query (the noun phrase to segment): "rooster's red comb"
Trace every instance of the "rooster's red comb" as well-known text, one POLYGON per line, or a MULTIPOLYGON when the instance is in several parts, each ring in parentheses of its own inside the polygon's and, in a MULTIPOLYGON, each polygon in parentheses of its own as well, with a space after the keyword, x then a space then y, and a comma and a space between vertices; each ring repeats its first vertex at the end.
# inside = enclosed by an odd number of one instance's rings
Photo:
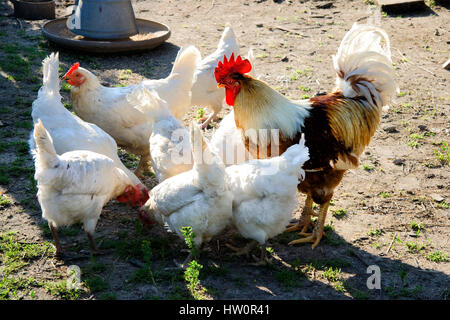
POLYGON ((72 65, 72 66, 69 70, 65 75, 65 77, 70 75, 73 72, 79 68, 80 64, 81 63, 77 62, 76 63, 72 65))
POLYGON ((247 59, 242 59, 240 55, 237 56, 236 61, 234 57, 234 53, 232 53, 228 61, 224 54, 224 60, 219 62, 217 67, 216 67, 214 72, 215 78, 218 83, 223 82, 224 78, 233 73, 245 74, 251 71, 252 67, 250 61, 247 59))

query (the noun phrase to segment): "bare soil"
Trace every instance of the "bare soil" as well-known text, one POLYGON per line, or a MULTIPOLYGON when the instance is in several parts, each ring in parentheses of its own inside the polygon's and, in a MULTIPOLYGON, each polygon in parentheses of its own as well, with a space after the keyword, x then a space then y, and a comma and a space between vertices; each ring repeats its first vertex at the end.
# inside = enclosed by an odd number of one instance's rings
MULTIPOLYGON (((283 234, 269 241, 273 263, 263 267, 252 266, 252 258, 235 258, 224 243, 242 246, 248 242, 230 230, 204 246, 199 261, 203 266, 200 272, 200 283, 192 292, 173 261, 182 262, 187 255, 186 244, 159 225, 146 229, 137 222, 136 211, 113 201, 105 207, 97 227, 96 238, 107 253, 93 258, 86 253, 89 249, 87 238, 79 225, 60 231, 63 245, 70 254, 67 258, 56 258, 50 249, 32 258, 21 255, 24 265, 9 272, 5 248, 0 247, 0 298, 9 299, 347 299, 448 299, 450 294, 449 225, 450 183, 449 162, 437 158, 449 136, 450 94, 449 86, 450 72, 440 67, 449 57, 449 6, 437 3, 420 12, 397 14, 383 14, 369 1, 287 1, 257 0, 235 1, 155 0, 151 1, 132 1, 136 17, 158 21, 171 27, 172 35, 166 43, 149 52, 129 55, 90 55, 53 47, 41 35, 40 27, 47 21, 18 21, 13 16, 12 6, 8 1, 0 3, 0 196, 9 200, 0 205, 0 235, 13 231, 16 243, 40 245, 53 241, 41 214, 33 181, 34 165, 25 145, 32 127, 30 111, 42 78, 40 61, 52 51, 60 51, 62 73, 77 61, 97 74, 104 83, 113 86, 137 83, 145 78, 162 78, 168 75, 180 46, 195 45, 205 56, 213 51, 226 24, 233 26, 244 55, 252 47, 256 53, 255 69, 262 79, 287 96, 298 98, 313 96, 317 91, 332 91, 335 77, 331 59, 344 35, 355 22, 364 23, 370 20, 381 25, 390 36, 393 62, 401 92, 384 116, 376 133, 361 159, 361 167, 347 172, 336 192, 327 219, 327 232, 318 247, 312 251, 311 245, 287 246, 296 234, 283 234), (81 290, 75 292, 51 285, 69 279, 67 271, 72 264, 81 267, 81 290), (381 289, 369 289, 367 267, 377 265, 381 272, 381 289), (27 285, 11 285, 11 279, 35 279, 27 285)), ((69 14, 71 1, 57 1, 57 18, 69 14)), ((122 152, 121 156, 130 167, 136 168, 135 158, 122 152)), ((198 106, 185 117, 186 124, 197 115, 198 106)), ((305 197, 299 194, 299 207, 294 217, 298 219, 305 197)), ((155 179, 150 174, 144 182, 150 187, 155 186, 155 179)), ((68 92, 63 91, 64 103, 70 103, 68 92)), ((225 107, 222 116, 230 111, 225 107)))

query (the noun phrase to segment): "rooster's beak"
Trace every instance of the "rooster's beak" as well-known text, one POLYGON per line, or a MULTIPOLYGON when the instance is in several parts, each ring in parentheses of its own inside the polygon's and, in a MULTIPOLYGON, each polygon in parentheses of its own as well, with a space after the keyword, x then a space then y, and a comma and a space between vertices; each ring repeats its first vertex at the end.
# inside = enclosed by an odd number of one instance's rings
POLYGON ((220 83, 217 85, 218 88, 222 88, 226 86, 224 85, 226 84, 220 83))

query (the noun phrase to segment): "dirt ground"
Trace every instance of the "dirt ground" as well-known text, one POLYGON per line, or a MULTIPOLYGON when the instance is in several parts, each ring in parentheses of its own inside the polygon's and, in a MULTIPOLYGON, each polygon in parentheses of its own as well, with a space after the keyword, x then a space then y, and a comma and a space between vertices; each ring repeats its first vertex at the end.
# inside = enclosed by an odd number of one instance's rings
MULTIPOLYGON (((150 52, 128 55, 90 55, 59 49, 49 44, 41 35, 40 27, 47 21, 19 21, 12 17, 13 9, 9 1, 0 3, 0 228, 0 299, 448 299, 450 295, 449 191, 450 71, 443 70, 442 65, 450 57, 449 6, 429 1, 428 9, 413 13, 382 13, 369 1, 289 1, 257 0, 235 1, 155 0, 151 1, 132 1, 136 17, 162 22, 171 28, 172 34, 167 42, 150 52), (33 178, 34 168, 26 143, 31 129, 31 104, 41 83, 41 60, 50 52, 59 50, 63 73, 77 60, 111 86, 137 83, 144 78, 162 78, 168 75, 180 46, 195 45, 205 56, 214 50, 226 23, 234 29, 244 55, 252 47, 256 57, 254 68, 261 78, 288 97, 299 98, 313 96, 316 92, 332 90, 335 78, 331 59, 344 35, 354 22, 365 23, 369 20, 380 25, 390 36, 393 61, 400 92, 388 112, 384 114, 380 126, 361 159, 361 167, 347 172, 336 192, 327 219, 326 235, 314 251, 310 245, 287 246, 288 242, 296 237, 295 233, 281 235, 268 242, 274 263, 263 267, 252 266, 252 258, 235 258, 224 244, 244 245, 247 241, 230 230, 206 244, 198 261, 202 266, 198 283, 191 291, 182 271, 176 268, 174 260, 181 262, 187 255, 186 244, 159 225, 146 229, 136 220, 136 211, 112 201, 104 209, 96 230, 96 237, 107 254, 89 258, 87 237, 78 225, 59 231, 63 246, 74 256, 63 259, 54 257, 51 235, 41 214, 33 178), (381 290, 367 288, 368 266, 380 267, 381 290), (81 272, 80 290, 68 288, 65 281, 74 277, 69 271, 78 266, 81 272)), ((57 18, 70 13, 68 6, 75 1, 57 1, 57 18)), ((121 157, 128 166, 136 168, 136 158, 122 152, 121 157)), ((144 182, 150 187, 155 186, 155 179, 149 174, 144 182)), ((294 218, 298 218, 305 197, 299 194, 299 207, 294 218)), ((186 123, 196 116, 199 106, 186 116, 186 123)), ((63 90, 64 103, 70 108, 69 93, 63 90)), ((221 116, 230 111, 224 108, 221 116)))

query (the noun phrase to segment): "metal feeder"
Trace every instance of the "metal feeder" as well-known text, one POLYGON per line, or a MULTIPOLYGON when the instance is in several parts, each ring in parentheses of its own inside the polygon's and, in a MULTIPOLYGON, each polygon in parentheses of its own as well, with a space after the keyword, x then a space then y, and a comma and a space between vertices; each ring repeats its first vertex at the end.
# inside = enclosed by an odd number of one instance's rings
POLYGON ((148 20, 135 18, 132 6, 130 0, 78 0, 75 5, 72 15, 68 18, 62 18, 47 22, 42 28, 43 34, 48 40, 60 46, 79 51, 98 53, 116 53, 135 52, 147 50, 157 47, 169 38, 171 33, 170 29, 165 25, 160 23, 148 20))
POLYGON ((132 5, 130 0, 76 0, 75 7, 73 14, 67 21, 67 26, 69 30, 76 34, 92 39, 106 40, 121 39, 138 34, 138 28, 132 5))

